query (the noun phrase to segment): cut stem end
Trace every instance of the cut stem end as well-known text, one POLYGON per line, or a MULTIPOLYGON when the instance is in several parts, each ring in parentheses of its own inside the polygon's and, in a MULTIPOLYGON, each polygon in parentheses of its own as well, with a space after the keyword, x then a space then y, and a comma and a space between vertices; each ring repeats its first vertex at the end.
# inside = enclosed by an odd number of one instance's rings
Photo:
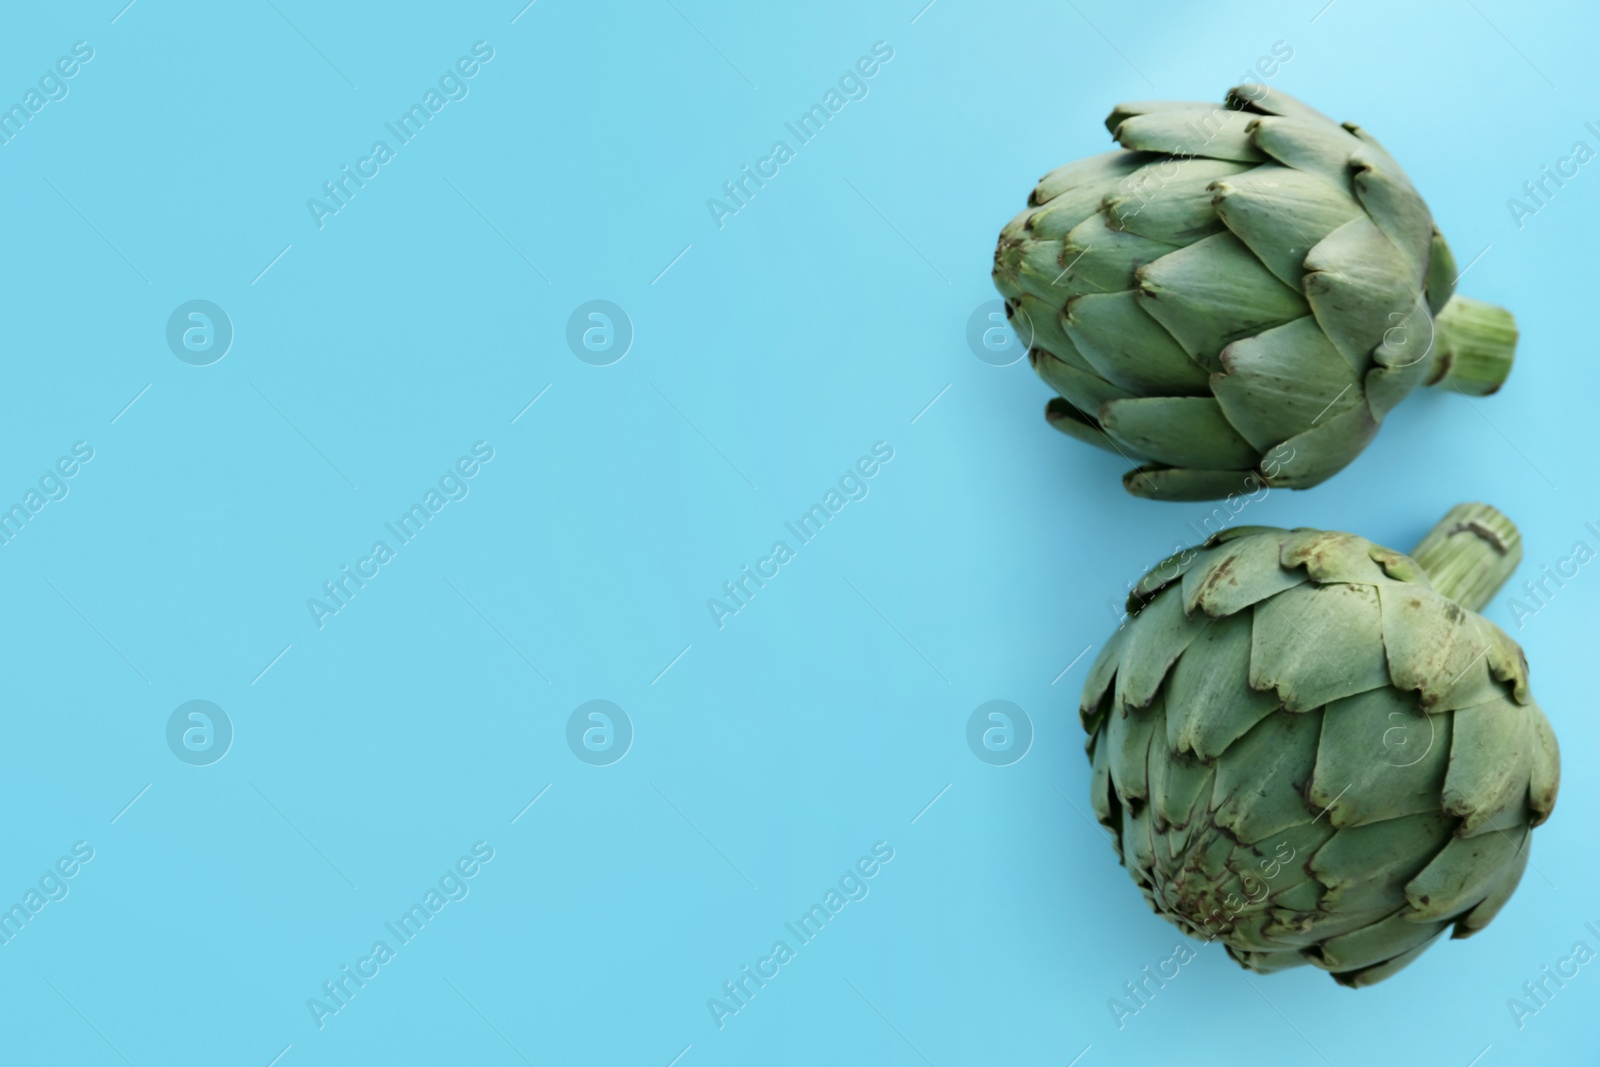
POLYGON ((1512 521, 1496 509, 1486 504, 1458 504, 1427 534, 1410 555, 1427 575, 1435 591, 1474 612, 1481 611, 1509 578, 1522 559, 1522 545, 1520 533, 1512 521))
POLYGON ((1435 352, 1433 369, 1426 384, 1456 389, 1469 396, 1487 396, 1497 391, 1509 375, 1513 364, 1518 332, 1512 313, 1496 305, 1457 296, 1450 299, 1435 318, 1435 352))

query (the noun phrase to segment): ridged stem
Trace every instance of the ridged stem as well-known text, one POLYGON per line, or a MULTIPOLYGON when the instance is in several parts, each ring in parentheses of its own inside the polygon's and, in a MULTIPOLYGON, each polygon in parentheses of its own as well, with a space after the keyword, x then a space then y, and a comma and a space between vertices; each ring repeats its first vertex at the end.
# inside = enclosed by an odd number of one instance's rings
POLYGON ((1426 574, 1435 590, 1471 611, 1481 611, 1509 578, 1522 559, 1522 543, 1520 533, 1512 521, 1495 508, 1485 504, 1458 504, 1431 530, 1410 554, 1426 574))
POLYGON ((1470 396, 1487 396, 1497 391, 1509 375, 1514 359, 1518 332, 1512 312, 1495 305, 1454 295, 1434 318, 1435 362, 1427 384, 1456 389, 1470 396))

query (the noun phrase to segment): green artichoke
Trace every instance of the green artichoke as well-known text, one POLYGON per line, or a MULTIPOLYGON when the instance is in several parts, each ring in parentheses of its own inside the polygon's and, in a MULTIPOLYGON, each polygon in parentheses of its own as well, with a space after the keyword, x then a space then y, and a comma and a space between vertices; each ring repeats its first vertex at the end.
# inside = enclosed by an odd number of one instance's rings
POLYGON ((1382 418, 1418 384, 1447 385, 1474 396, 1493 393, 1509 373, 1518 333, 1509 311, 1452 295, 1457 267, 1424 202, 1397 164, 1371 136, 1261 85, 1231 89, 1225 105, 1147 101, 1116 106, 1106 123, 1123 149, 1062 166, 1041 179, 1024 210, 1001 231, 992 276, 1036 372, 1061 395, 1045 411, 1055 428, 1142 464, 1123 477, 1134 495, 1171 500, 1205 500, 1272 487, 1308 488, 1349 464, 1373 437, 1382 418))
POLYGON ((1526 659, 1515 641, 1478 614, 1521 557, 1520 536, 1507 518, 1485 505, 1460 505, 1408 557, 1348 533, 1254 527, 1232 528, 1157 565, 1129 595, 1129 618, 1103 649, 1090 672, 1080 706, 1092 767, 1092 807, 1153 909, 1193 936, 1221 939, 1236 962, 1259 973, 1312 963, 1351 987, 1373 984, 1406 966, 1447 928, 1460 938, 1481 930, 1510 898, 1528 863, 1531 830, 1551 814, 1559 783, 1559 751, 1550 725, 1529 694, 1526 659))

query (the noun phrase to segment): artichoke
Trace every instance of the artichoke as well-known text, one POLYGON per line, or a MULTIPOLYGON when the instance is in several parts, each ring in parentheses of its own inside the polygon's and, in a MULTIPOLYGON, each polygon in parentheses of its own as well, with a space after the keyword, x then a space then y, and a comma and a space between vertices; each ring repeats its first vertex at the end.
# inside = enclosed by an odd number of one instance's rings
POLYGON ((1420 196, 1388 153, 1359 126, 1339 124, 1288 96, 1259 85, 1231 89, 1225 105, 1149 101, 1116 106, 1106 123, 1122 149, 1069 164, 1042 177, 1023 211, 1000 232, 992 276, 1036 372, 1061 395, 1048 404, 1045 417, 1055 428, 1141 464, 1123 477, 1131 494, 1159 499, 1205 500, 1272 487, 1308 488, 1348 465, 1375 435, 1381 419, 1419 383, 1450 386, 1472 396, 1493 393, 1509 374, 1517 337, 1513 316, 1500 307, 1452 296, 1457 264, 1420 196))
POLYGON ((1485 505, 1460 505, 1408 557, 1349 533, 1236 527, 1162 562, 1129 595, 1130 617, 1100 652, 1083 691, 1081 717, 1089 736, 1093 809, 1152 908, 1191 935, 1220 939, 1236 962, 1261 973, 1311 963, 1351 987, 1373 984, 1405 967, 1447 928, 1461 938, 1482 929, 1509 899, 1528 863, 1531 830, 1551 814, 1559 784, 1559 755, 1552 728, 1529 694, 1525 655, 1503 631, 1477 614, 1521 559, 1520 535, 1506 517, 1485 505))

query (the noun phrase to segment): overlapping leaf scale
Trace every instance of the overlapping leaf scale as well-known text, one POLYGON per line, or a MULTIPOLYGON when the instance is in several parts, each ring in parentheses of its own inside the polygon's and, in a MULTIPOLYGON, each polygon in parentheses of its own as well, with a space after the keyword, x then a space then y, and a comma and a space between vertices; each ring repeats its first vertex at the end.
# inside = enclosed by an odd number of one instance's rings
POLYGON ((1213 371, 1221 370, 1220 352, 1233 342, 1306 315, 1307 301, 1300 292, 1277 280, 1238 237, 1227 231, 1206 237, 1140 267, 1136 272, 1140 305, 1175 338, 1195 360, 1213 371))
POLYGON ((1091 763, 1091 785, 1090 794, 1091 806, 1099 823, 1113 832, 1115 846, 1120 850, 1121 830, 1120 809, 1111 780, 1109 743, 1104 734, 1097 732, 1091 735, 1087 748, 1091 763))
POLYGON ((1158 464, 1148 464, 1126 472, 1122 478, 1125 489, 1134 496, 1167 501, 1207 501, 1252 495, 1262 489, 1263 481, 1255 470, 1211 470, 1170 467, 1158 464))
POLYGON ((1308 711, 1338 699, 1389 684, 1388 673, 1383 651, 1383 624, 1377 594, 1373 586, 1337 583, 1324 586, 1300 586, 1276 595, 1256 609, 1249 684, 1256 689, 1274 689, 1287 710, 1308 711))
POLYGON ((1398 911, 1386 919, 1353 932, 1322 941, 1307 954, 1318 965, 1335 972, 1356 971, 1382 963, 1399 955, 1424 948, 1443 932, 1449 924, 1445 922, 1416 923, 1403 911, 1398 911))
POLYGON ((1431 946, 1437 935, 1434 939, 1430 939, 1410 950, 1382 963, 1356 971, 1337 972, 1332 975, 1337 982, 1348 987, 1359 988, 1373 985, 1393 975, 1414 961, 1431 946))
POLYGON ((1112 137, 1125 148, 1134 151, 1157 152, 1179 157, 1198 156, 1243 162, 1261 162, 1266 156, 1253 143, 1246 129, 1256 116, 1222 106, 1191 103, 1184 107, 1165 108, 1127 116, 1119 121, 1112 131, 1112 137))
POLYGON ((1178 250, 1179 246, 1123 230, 1111 229, 1103 212, 1096 212, 1077 224, 1065 235, 1061 258, 1061 267, 1069 267, 1089 285, 1101 292, 1118 292, 1133 289, 1137 269, 1178 250))
POLYGON ((1153 598, 1154 594, 1167 586, 1179 581, 1194 566, 1203 564, 1213 550, 1205 545, 1181 549, 1157 563, 1135 585, 1128 598, 1127 606, 1130 613, 1135 613, 1153 598))
POLYGON ((1401 583, 1380 585, 1378 592, 1382 607, 1382 647, 1388 662, 1389 675, 1395 688, 1416 693, 1423 709, 1440 712, 1482 704, 1503 692, 1504 680, 1495 676, 1496 669, 1514 678, 1512 689, 1527 700, 1525 663, 1519 649, 1513 654, 1503 644, 1504 635, 1496 627, 1452 601, 1418 585, 1401 583))
POLYGON ((1425 280, 1435 230, 1433 220, 1425 202, 1399 166, 1380 146, 1361 132, 1356 135, 1365 142, 1350 158, 1351 180, 1355 195, 1366 212, 1397 249, 1407 256, 1412 269, 1410 277, 1415 288, 1420 291, 1425 280))
POLYGON ((1074 347, 1102 378, 1137 396, 1181 396, 1210 397, 1209 372, 1195 361, 1162 327, 1143 312, 1131 290, 1122 292, 1079 296, 1068 301, 1060 322, 1074 347))
POLYGON ((1453 726, 1449 771, 1443 786, 1442 804, 1445 811, 1462 819, 1456 834, 1465 837, 1517 828, 1529 822, 1529 792, 1533 771, 1534 749, 1543 741, 1535 734, 1534 717, 1529 708, 1498 694, 1485 703, 1459 709, 1450 716, 1453 726))
POLYGON ((1311 857, 1310 871, 1327 890, 1319 909, 1326 912, 1343 911, 1392 911, 1408 909, 1405 886, 1451 842, 1455 819, 1437 810, 1436 804, 1434 810, 1405 815, 1359 826, 1341 828, 1311 857))
POLYGON ((1344 224, 1362 214, 1362 205, 1349 193, 1343 183, 1333 183, 1320 176, 1272 163, 1217 181, 1210 186, 1217 215, 1283 284, 1300 290, 1306 258, 1311 248, 1344 224))
POLYGON ((1302 572, 1286 571, 1277 565, 1282 541, 1289 531, 1255 527, 1252 531, 1230 530, 1236 536, 1219 541, 1218 550, 1210 553, 1204 561, 1184 574, 1182 583, 1185 611, 1200 611, 1212 617, 1228 616, 1306 582, 1309 577, 1302 572))
POLYGON ((1248 609, 1213 621, 1194 641, 1173 667, 1167 685, 1166 747, 1172 752, 1191 753, 1204 760, 1214 760, 1281 705, 1273 693, 1253 690, 1246 684, 1251 646, 1252 611, 1248 609))
POLYGON ((1452 717, 1422 713, 1413 696, 1384 686, 1328 703, 1324 711, 1322 735, 1307 792, 1309 803, 1327 812, 1326 818, 1334 827, 1360 827, 1390 819, 1439 811, 1452 745, 1452 717))
POLYGON ((1080 700, 1080 714, 1085 730, 1093 734, 1105 710, 1107 698, 1111 695, 1131 625, 1126 623, 1115 630, 1097 654, 1090 666, 1080 700))
MULTIPOLYGON (((1209 818, 1211 793, 1215 778, 1215 768, 1190 754, 1173 752, 1167 743, 1166 736, 1170 734, 1170 724, 1163 723, 1163 734, 1153 738, 1150 752, 1149 775, 1156 828, 1177 842, 1168 842, 1164 858, 1168 864, 1181 857, 1188 842, 1188 831, 1197 820, 1203 821, 1209 818)), ((1170 714, 1171 698, 1163 704, 1163 712, 1170 714)))
POLYGON ((1233 427, 1263 454, 1307 430, 1326 417, 1337 417, 1362 403, 1361 378, 1324 334, 1314 317, 1308 315, 1229 345, 1221 353, 1222 372, 1211 376, 1209 386, 1233 427))
POLYGON ((1101 426, 1134 454, 1177 467, 1247 471, 1253 468, 1260 457, 1255 448, 1232 428, 1216 399, 1211 397, 1153 396, 1109 401, 1098 411, 1101 426))
POLYGON ((1453 938, 1466 938, 1487 926, 1509 900, 1520 882, 1530 861, 1531 833, 1524 841, 1523 847, 1515 853, 1512 859, 1488 885, 1486 894, 1480 902, 1456 921, 1453 938))
POLYGON ((1083 409, 1061 396, 1047 400, 1045 415, 1049 426, 1080 441, 1133 460, 1130 456, 1104 433, 1094 419, 1084 413, 1083 409))
POLYGON ((1051 349, 1041 348, 1030 351, 1034 372, 1083 414, 1084 419, 1093 421, 1093 413, 1112 400, 1132 398, 1134 394, 1107 381, 1093 370, 1070 344, 1051 349))
POLYGON ((1143 708, 1150 705, 1172 666, 1189 646, 1207 627, 1211 620, 1205 617, 1184 613, 1182 599, 1174 588, 1159 593, 1140 613, 1129 628, 1115 682, 1115 704, 1121 708, 1143 708))
POLYGON ((1352 155, 1362 147, 1362 142, 1334 123, 1294 116, 1264 116, 1254 119, 1249 126, 1249 135, 1253 144, 1267 157, 1289 168, 1317 175, 1332 184, 1354 190, 1348 164, 1352 155))
POLYGON ((1261 83, 1236 85, 1227 91, 1226 100, 1229 106, 1241 110, 1270 115, 1286 116, 1316 123, 1336 125, 1330 117, 1290 96, 1261 83))
POLYGON ((1269 715, 1229 749, 1226 759, 1218 759, 1212 820, 1242 843, 1257 843, 1313 817, 1301 788, 1306 768, 1314 764, 1322 717, 1320 710, 1296 714, 1283 709, 1269 715))
POLYGON ((1427 303, 1431 314, 1437 315, 1454 294, 1454 286, 1459 274, 1457 263, 1448 244, 1436 227, 1432 234, 1429 265, 1425 286, 1427 303))
POLYGON ((1077 350, 1062 326, 1059 304, 1052 300, 1041 299, 1030 294, 1025 294, 1007 302, 1007 314, 1010 325, 1020 341, 1028 346, 1030 353, 1043 350, 1086 373, 1094 373, 1093 368, 1077 350))
POLYGON ((1412 909, 1409 916, 1416 922, 1451 918, 1482 902, 1497 887, 1504 868, 1516 860, 1527 845, 1530 829, 1525 826, 1512 831, 1488 833, 1469 838, 1454 837, 1404 889, 1412 909))
POLYGON ((1371 555, 1371 542, 1352 534, 1336 531, 1326 531, 1306 528, 1293 531, 1280 542, 1279 565, 1286 569, 1303 568, 1310 579, 1321 584, 1336 582, 1371 584, 1388 583, 1388 577, 1371 555))
POLYGON ((1405 313, 1391 312, 1390 324, 1372 355, 1372 367, 1364 377, 1364 392, 1374 420, 1380 420, 1430 375, 1437 352, 1434 320, 1419 293, 1405 313))
POLYGON ((1529 702, 1526 706, 1532 719, 1531 726, 1535 740, 1530 776, 1529 799, 1532 816, 1530 825, 1537 826, 1546 821, 1553 809, 1558 795, 1560 779, 1559 747, 1549 721, 1537 704, 1529 702))
POLYGON ((1108 714, 1105 726, 1110 776, 1118 801, 1126 808, 1138 808, 1148 803, 1148 752, 1155 718, 1146 708, 1130 709, 1118 704, 1108 714))
POLYGON ((1268 451, 1267 459, 1271 464, 1265 472, 1267 483, 1275 488, 1305 488, 1318 484, 1345 467, 1359 456, 1377 432, 1378 424, 1366 403, 1349 406, 1314 421, 1310 428, 1268 451))
POLYGON ((1223 224, 1214 207, 1212 185, 1216 180, 1251 171, 1250 164, 1199 157, 1185 159, 1168 157, 1142 167, 1119 182, 1103 199, 1102 207, 1110 227, 1176 245, 1185 245, 1220 230, 1223 224))
POLYGON ((1420 277, 1414 277, 1414 262, 1401 252, 1370 217, 1364 214, 1343 224, 1314 246, 1305 257, 1304 295, 1320 325, 1340 351, 1357 366, 1365 365, 1382 340, 1385 333, 1403 319, 1421 294, 1420 277))
POLYGON ((1077 203, 1082 203, 1081 218, 1096 209, 1107 186, 1113 185, 1151 161, 1150 157, 1118 150, 1113 150, 1066 164, 1051 171, 1040 180, 1029 199, 1029 205, 1036 207, 1050 203, 1070 194, 1078 194, 1077 203))

